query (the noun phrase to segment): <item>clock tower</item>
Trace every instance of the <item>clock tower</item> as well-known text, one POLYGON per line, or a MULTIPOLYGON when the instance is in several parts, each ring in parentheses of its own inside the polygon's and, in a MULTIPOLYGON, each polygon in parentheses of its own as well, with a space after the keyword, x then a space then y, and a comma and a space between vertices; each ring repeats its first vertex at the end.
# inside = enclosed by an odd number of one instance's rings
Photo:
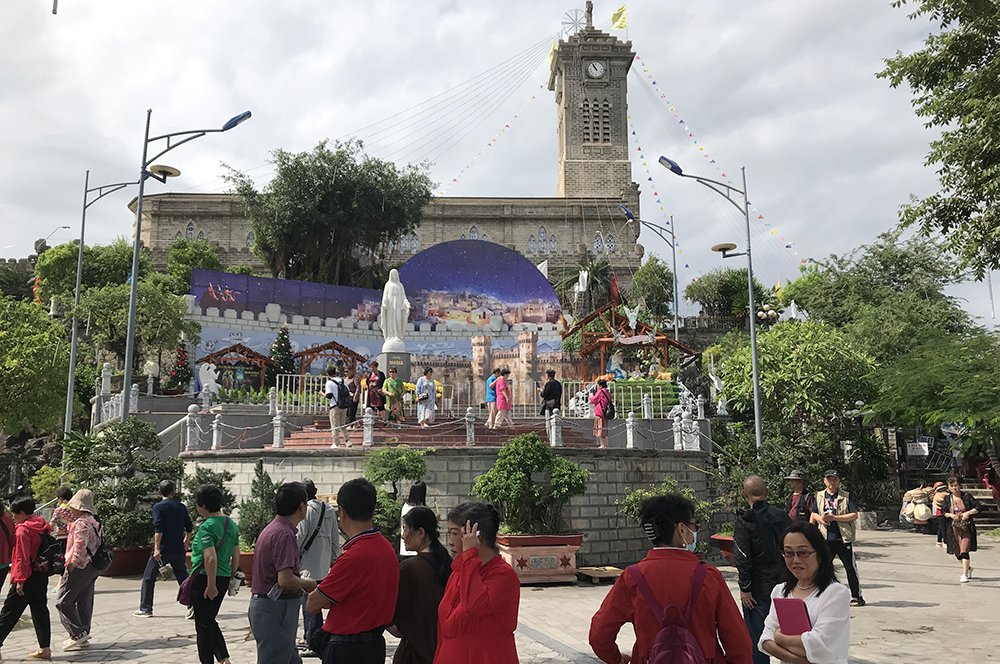
POLYGON ((587 26, 565 41, 560 40, 551 60, 548 88, 554 92, 557 106, 558 164, 557 197, 588 198, 601 197, 617 199, 636 188, 632 184, 628 141, 627 76, 635 55, 629 42, 624 42, 593 27, 591 2, 587 2, 587 26))

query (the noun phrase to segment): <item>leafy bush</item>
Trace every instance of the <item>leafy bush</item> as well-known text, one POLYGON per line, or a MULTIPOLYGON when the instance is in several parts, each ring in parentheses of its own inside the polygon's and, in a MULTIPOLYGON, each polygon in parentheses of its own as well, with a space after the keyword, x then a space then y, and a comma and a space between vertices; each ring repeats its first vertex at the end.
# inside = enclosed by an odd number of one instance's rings
POLYGON ((368 452, 366 456, 366 477, 376 486, 391 484, 392 494, 378 487, 376 509, 373 522, 391 542, 399 536, 401 512, 403 501, 399 495, 398 483, 407 480, 415 481, 421 479, 427 472, 424 454, 434 449, 421 450, 413 449, 406 445, 394 446, 368 452))
POLYGON ((95 506, 103 525, 106 538, 114 547, 148 546, 152 539, 152 505, 159 501, 158 486, 161 480, 169 479, 178 482, 183 474, 183 461, 176 458, 161 460, 158 455, 162 445, 153 426, 130 416, 125 422, 114 422, 102 430, 99 436, 77 433, 65 443, 67 470, 73 472, 77 485, 93 490, 95 497, 95 506))
POLYGON ((231 514, 236 504, 236 497, 226 484, 234 479, 234 475, 227 471, 217 472, 204 467, 197 467, 193 475, 185 475, 182 486, 184 490, 175 497, 185 504, 193 524, 198 525, 202 520, 197 511, 193 494, 198 487, 208 484, 217 486, 223 494, 222 511, 227 514, 231 514))
MULTIPOLYGON (((62 472, 60 468, 47 465, 43 465, 32 476, 30 480, 30 485, 33 497, 40 504, 47 503, 56 498, 56 491, 59 487, 62 472)), ((75 491, 79 487, 73 482, 73 474, 67 474, 67 485, 75 491)))
POLYGON ((250 497, 239 504, 239 527, 241 542, 246 546, 247 550, 251 550, 261 532, 276 517, 275 493, 282 483, 281 481, 272 481, 269 474, 263 469, 263 459, 258 459, 255 466, 254 479, 252 483, 250 497))
POLYGON ((543 534, 561 532, 561 508, 570 497, 584 494, 589 473, 570 461, 554 454, 548 444, 540 439, 536 432, 514 437, 504 445, 492 469, 476 479, 472 493, 496 505, 506 532, 521 534, 543 534))
POLYGON ((703 524, 702 536, 698 539, 697 552, 703 553, 708 551, 709 545, 708 537, 713 515, 719 511, 720 500, 713 501, 701 500, 697 498, 693 489, 689 487, 682 487, 673 475, 667 474, 659 486, 652 485, 647 489, 636 489, 626 492, 625 498, 615 503, 619 506, 619 513, 640 526, 641 505, 646 499, 667 494, 679 494, 695 503, 695 519, 703 524))

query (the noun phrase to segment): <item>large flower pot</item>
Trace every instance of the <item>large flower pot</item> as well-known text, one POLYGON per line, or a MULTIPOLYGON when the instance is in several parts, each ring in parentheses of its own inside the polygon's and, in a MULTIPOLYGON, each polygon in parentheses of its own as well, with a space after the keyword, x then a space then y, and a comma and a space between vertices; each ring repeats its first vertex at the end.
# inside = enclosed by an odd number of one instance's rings
POLYGON ((722 554, 730 565, 735 565, 734 558, 734 540, 732 536, 725 535, 713 534, 710 538, 713 544, 717 546, 722 554))
POLYGON ((110 566, 99 575, 103 576, 112 577, 137 576, 142 575, 152 552, 152 546, 143 547, 115 547, 113 560, 110 566))
POLYGON ((572 583, 576 581, 576 552, 582 543, 583 534, 560 534, 558 535, 497 535, 497 541, 501 556, 509 563, 516 572, 522 584, 561 582, 572 583))

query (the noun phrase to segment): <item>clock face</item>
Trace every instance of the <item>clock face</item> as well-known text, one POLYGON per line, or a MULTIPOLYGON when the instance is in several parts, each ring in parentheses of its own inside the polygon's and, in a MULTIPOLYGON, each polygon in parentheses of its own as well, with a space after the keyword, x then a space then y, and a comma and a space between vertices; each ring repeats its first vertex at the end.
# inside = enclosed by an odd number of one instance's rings
POLYGON ((590 63, 587 68, 587 73, 589 77, 594 78, 599 78, 603 76, 605 72, 605 67, 603 63, 594 61, 590 63))

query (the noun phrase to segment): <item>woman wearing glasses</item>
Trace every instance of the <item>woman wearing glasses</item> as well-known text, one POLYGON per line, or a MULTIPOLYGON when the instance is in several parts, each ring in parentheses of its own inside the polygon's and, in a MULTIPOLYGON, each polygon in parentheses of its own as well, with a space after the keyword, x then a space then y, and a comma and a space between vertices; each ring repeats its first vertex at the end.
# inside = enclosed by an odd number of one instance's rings
POLYGON ((816 525, 796 521, 784 532, 782 553, 785 563, 784 583, 777 585, 772 593, 772 603, 759 644, 759 649, 787 664, 847 664, 850 635, 850 613, 851 591, 837 581, 833 563, 833 555, 816 525), (789 597, 800 599, 805 602, 811 629, 798 636, 782 634, 773 599, 789 597))
MULTIPOLYGON (((648 499, 642 503, 640 519, 647 537, 654 545, 642 562, 630 567, 619 577, 592 620, 589 641, 596 655, 607 664, 643 664, 648 661, 656 638, 662 627, 656 615, 664 607, 676 606, 682 612, 689 610, 688 628, 701 648, 705 661, 732 664, 750 664, 752 660, 752 645, 747 629, 731 592, 719 571, 699 560, 694 553, 700 525, 695 519, 695 505, 681 495, 669 494, 648 499), (633 623, 637 643, 630 654, 621 653, 616 643, 619 630, 627 622, 633 623)), ((675 611, 668 611, 668 621, 676 620, 675 611)))

